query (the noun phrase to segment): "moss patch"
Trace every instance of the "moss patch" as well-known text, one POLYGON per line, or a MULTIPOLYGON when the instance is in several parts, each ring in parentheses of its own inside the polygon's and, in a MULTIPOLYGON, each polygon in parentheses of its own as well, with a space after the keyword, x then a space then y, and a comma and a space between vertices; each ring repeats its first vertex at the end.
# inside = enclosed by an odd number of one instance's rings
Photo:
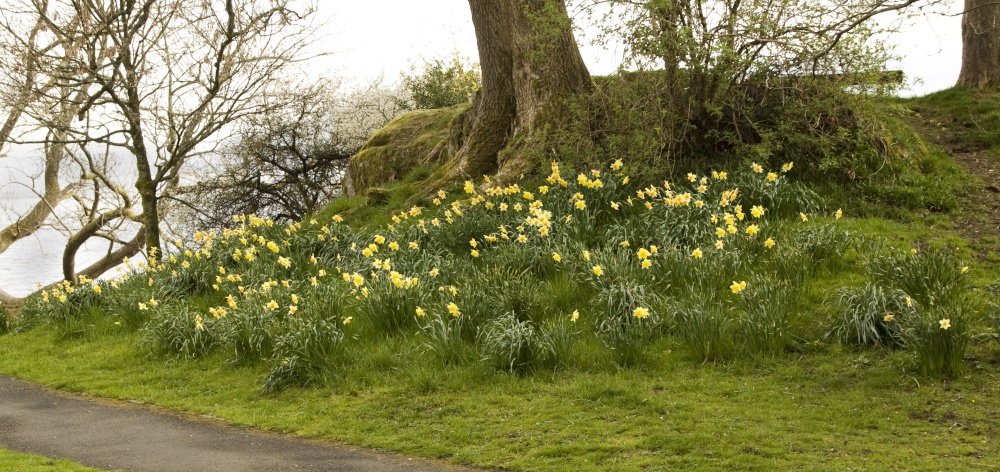
POLYGON ((447 145, 450 125, 453 119, 469 107, 468 103, 452 107, 432 110, 417 110, 394 119, 373 135, 357 154, 350 161, 345 178, 345 190, 348 195, 366 195, 368 189, 402 179, 412 170, 417 167, 439 165, 447 160, 451 153, 447 145))

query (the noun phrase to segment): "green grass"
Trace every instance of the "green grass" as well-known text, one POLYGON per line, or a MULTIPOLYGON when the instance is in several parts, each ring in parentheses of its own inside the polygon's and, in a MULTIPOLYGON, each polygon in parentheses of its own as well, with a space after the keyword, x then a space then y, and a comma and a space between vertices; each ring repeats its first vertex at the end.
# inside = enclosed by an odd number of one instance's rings
POLYGON ((995 347, 981 346, 972 352, 970 375, 946 382, 902 374, 909 358, 902 352, 850 351, 819 341, 802 353, 763 365, 740 362, 698 365, 687 361, 670 341, 655 344, 653 360, 644 371, 601 370, 535 374, 528 377, 486 373, 474 367, 441 368, 395 358, 412 354, 412 346, 402 343, 390 352, 362 353, 362 365, 382 364, 379 370, 338 379, 326 388, 291 389, 276 395, 260 395, 259 382, 265 371, 258 368, 231 369, 218 355, 188 363, 153 360, 134 355, 135 338, 60 341, 52 329, 46 328, 4 339, 0 346, 3 372, 69 391, 147 402, 228 419, 234 423, 481 466, 526 470, 637 470, 675 468, 706 470, 772 470, 798 468, 805 464, 817 470, 869 469, 874 470, 986 470, 1000 457, 994 413, 1000 408, 1000 378, 995 347))
POLYGON ((37 455, 27 454, 0 448, 0 470, 8 471, 29 472, 86 472, 100 470, 87 467, 68 460, 56 460, 37 455))
POLYGON ((924 119, 932 131, 948 136, 948 141, 954 146, 965 152, 988 150, 993 157, 1000 159, 1000 90, 992 89, 972 89, 961 87, 954 87, 924 96, 901 100, 902 104, 915 112, 924 119))
MULTIPOLYGON (((599 186, 584 174, 562 188, 554 172, 549 189, 517 188, 469 201, 474 186, 450 189, 443 201, 404 213, 414 190, 403 182, 389 187, 383 204, 372 206, 358 198, 337 200, 314 220, 283 226, 248 216, 234 231, 198 237, 157 268, 94 285, 57 288, 30 301, 9 335, 0 338, 0 371, 65 390, 154 403, 241 424, 480 466, 518 470, 787 469, 808 465, 822 469, 983 469, 1000 451, 988 439, 995 431, 992 415, 1000 405, 997 345, 984 318, 990 301, 979 291, 1000 277, 996 265, 975 262, 970 244, 948 230, 950 214, 901 208, 902 220, 858 216, 846 205, 846 217, 790 173, 746 168, 673 183, 670 192, 626 185, 624 175, 605 171, 599 186), (895 313, 904 341, 894 348, 857 346, 832 334, 846 323, 883 323, 882 306, 900 306, 911 294, 919 306, 895 313), (837 295, 869 282, 895 298, 883 303, 837 295), (949 346, 947 371, 933 370, 939 354, 915 346, 932 337, 949 346), (931 302, 973 301, 956 314, 930 310, 931 302), (839 316, 849 308, 836 300, 859 300, 851 317, 839 316), (943 332, 937 323, 947 315, 956 329, 943 332), (545 203, 527 218, 536 200, 545 203), (718 342, 725 349, 700 348, 718 342)), ((930 185, 931 178, 900 183, 913 194, 930 185)), ((417 168, 411 180, 430 175, 432 168, 417 168)), ((931 166, 927 176, 948 174, 931 166)))

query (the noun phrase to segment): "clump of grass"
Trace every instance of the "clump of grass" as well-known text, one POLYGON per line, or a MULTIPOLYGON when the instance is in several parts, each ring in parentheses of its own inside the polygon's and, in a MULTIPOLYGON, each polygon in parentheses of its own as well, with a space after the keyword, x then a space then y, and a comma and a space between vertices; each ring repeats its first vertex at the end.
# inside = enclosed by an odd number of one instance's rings
POLYGON ((365 288, 359 304, 359 313, 376 333, 381 335, 392 336, 403 334, 412 334, 417 330, 416 309, 422 305, 426 305, 427 297, 424 291, 420 290, 412 277, 404 277, 398 272, 392 271, 387 278, 382 278, 370 281, 365 288))
POLYGON ((274 349, 274 357, 275 367, 263 382, 263 392, 273 392, 295 385, 302 386, 323 383, 334 369, 345 362, 346 350, 344 344, 345 336, 336 322, 322 319, 300 318, 291 318, 285 328, 285 332, 276 339, 274 349))
POLYGON ((842 288, 837 291, 838 318, 830 334, 844 343, 864 346, 897 347, 904 345, 902 326, 911 311, 906 309, 906 294, 898 289, 884 287, 878 284, 870 282, 855 288, 842 288))
POLYGON ((275 332, 279 323, 278 318, 269 312, 248 310, 235 312, 227 316, 226 323, 219 323, 222 332, 221 337, 231 357, 228 362, 238 365, 253 364, 272 357, 275 344, 275 332))
POLYGON ((954 253, 945 249, 930 248, 920 251, 915 249, 908 253, 893 252, 873 258, 868 264, 868 271, 875 282, 886 287, 893 287, 901 290, 922 306, 930 306, 960 297, 968 290, 967 278, 961 264, 957 262, 954 253))
POLYGON ((678 309, 676 316, 675 330, 692 358, 699 362, 728 360, 732 358, 736 352, 736 340, 734 339, 735 317, 719 304, 691 304, 678 309))
POLYGON ((946 301, 930 307, 921 306, 916 308, 911 321, 905 324, 904 333, 908 345, 915 352, 918 370, 925 375, 937 375, 954 377, 962 372, 964 354, 971 337, 975 310, 970 299, 950 299, 946 301))
POLYGON ((424 338, 423 347, 443 365, 448 366, 459 365, 465 362, 469 356, 469 344, 463 336, 463 332, 467 332, 466 326, 469 316, 462 314, 455 316, 440 314, 427 315, 426 323, 420 328, 424 338))
POLYGON ((577 326, 575 317, 580 315, 571 313, 568 317, 550 318, 541 325, 539 335, 540 365, 552 370, 573 366, 575 357, 575 351, 581 332, 577 326))
POLYGON ((220 344, 222 333, 222 328, 217 320, 211 317, 204 318, 188 304, 183 303, 178 305, 164 307, 157 309, 149 321, 140 332, 140 344, 153 354, 190 359, 204 356, 214 351, 220 344))
POLYGON ((483 360, 490 366, 498 370, 513 373, 525 373, 534 367, 541 357, 540 352, 540 344, 537 333, 530 321, 521 321, 512 311, 495 320, 485 327, 480 337, 480 343, 483 360))

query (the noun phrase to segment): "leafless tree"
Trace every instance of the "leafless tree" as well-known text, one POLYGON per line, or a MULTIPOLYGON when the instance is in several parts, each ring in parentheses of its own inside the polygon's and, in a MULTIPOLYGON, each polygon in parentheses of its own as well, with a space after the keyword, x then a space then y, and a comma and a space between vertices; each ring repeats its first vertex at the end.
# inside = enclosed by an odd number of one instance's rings
POLYGON ((24 71, 9 76, 3 90, 9 93, 5 141, 42 146, 46 149, 45 191, 34 213, 19 219, 12 233, 21 237, 47 221, 70 234, 63 260, 64 276, 70 281, 76 279, 75 254, 90 238, 99 237, 118 243, 119 251, 109 251, 102 264, 83 270, 93 277, 120 262, 122 251, 133 253, 143 246, 149 254, 159 254, 163 200, 181 190, 182 170, 190 159, 216 151, 223 133, 239 120, 285 106, 282 97, 274 94, 277 84, 295 63, 305 59, 315 27, 312 23, 313 4, 291 0, 26 0, 4 11, 7 33, 3 47, 20 50, 24 71), (71 197, 76 204, 71 218, 52 212, 58 202, 71 197), (20 121, 41 131, 11 136, 20 121), (67 165, 77 174, 68 186, 64 183, 67 165), (120 237, 126 231, 132 238, 120 237))

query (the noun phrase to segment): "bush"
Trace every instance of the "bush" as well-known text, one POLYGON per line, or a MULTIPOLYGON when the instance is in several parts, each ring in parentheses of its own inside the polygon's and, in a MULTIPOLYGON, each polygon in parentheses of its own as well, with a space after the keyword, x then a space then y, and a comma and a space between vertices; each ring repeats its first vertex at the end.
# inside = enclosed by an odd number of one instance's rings
POLYGON ((481 87, 481 75, 478 64, 469 64, 457 56, 448 61, 436 59, 425 63, 420 71, 413 70, 411 74, 404 74, 402 78, 403 85, 410 95, 412 109, 433 109, 449 107, 470 101, 473 93, 481 87))

